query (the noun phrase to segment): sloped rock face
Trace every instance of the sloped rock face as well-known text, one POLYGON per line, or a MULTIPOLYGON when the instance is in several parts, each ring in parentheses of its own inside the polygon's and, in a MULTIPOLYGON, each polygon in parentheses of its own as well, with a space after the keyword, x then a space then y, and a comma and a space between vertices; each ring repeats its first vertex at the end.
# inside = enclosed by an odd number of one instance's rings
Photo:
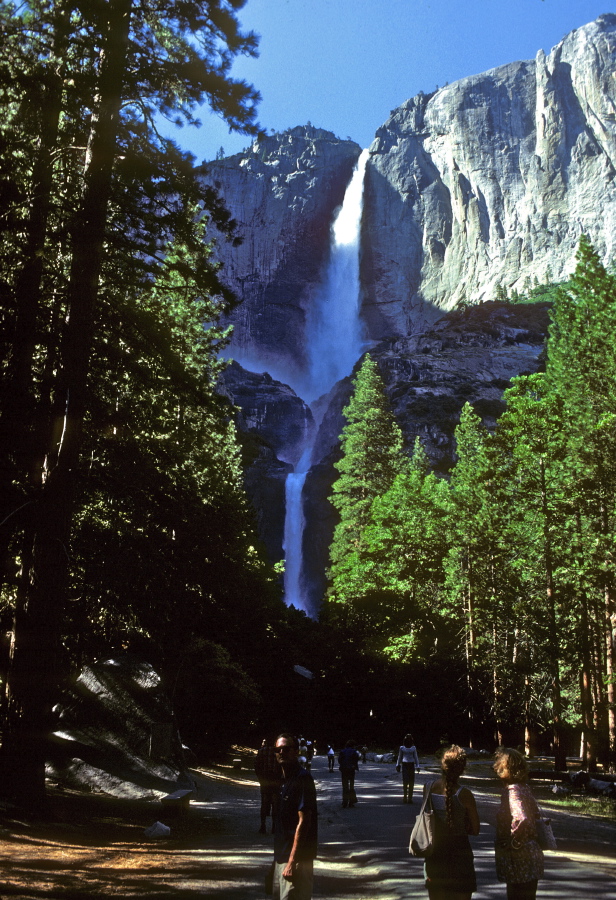
POLYGON ((541 50, 534 61, 513 63, 457 82, 429 96, 421 95, 404 103, 377 132, 366 174, 362 248, 363 313, 373 339, 412 334, 463 300, 473 303, 495 298, 497 285, 523 292, 532 278, 562 280, 572 272, 579 235, 586 231, 602 256, 609 260, 614 253, 616 206, 616 16, 607 15, 569 35, 546 56, 541 50))
POLYGON ((237 427, 243 433, 258 434, 272 449, 279 459, 294 466, 298 462, 305 441, 314 426, 313 414, 307 404, 288 386, 271 378, 268 373, 257 374, 243 369, 238 363, 232 362, 221 375, 221 389, 238 409, 237 427))
POLYGON ((216 188, 238 224, 238 234, 244 239, 239 248, 220 240, 214 253, 223 265, 225 280, 242 302, 230 319, 235 327, 231 353, 240 363, 258 361, 259 368, 266 366, 275 377, 284 372, 286 377, 304 362, 304 337, 305 313, 319 284, 329 248, 329 233, 335 210, 342 202, 345 189, 362 148, 352 141, 339 140, 331 132, 307 126, 264 138, 247 151, 209 164, 202 180, 216 188))
POLYGON ((179 788, 191 786, 181 743, 170 702, 160 677, 149 663, 126 655, 86 666, 54 711, 58 721, 52 737, 50 758, 47 764, 47 775, 71 786, 104 792, 119 797, 156 799, 179 788))

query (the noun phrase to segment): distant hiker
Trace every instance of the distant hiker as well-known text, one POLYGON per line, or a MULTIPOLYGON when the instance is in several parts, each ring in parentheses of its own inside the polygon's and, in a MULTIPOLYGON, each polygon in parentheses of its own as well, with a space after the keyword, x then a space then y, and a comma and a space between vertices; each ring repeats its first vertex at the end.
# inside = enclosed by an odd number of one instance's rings
POLYGON ((330 745, 328 745, 327 752, 328 766, 329 772, 334 772, 335 757, 335 753, 334 748, 330 745))
POLYGON ((341 774, 343 791, 342 804, 342 808, 353 807, 357 802, 357 798, 354 785, 355 773, 358 769, 358 763, 360 758, 360 754, 355 748, 355 742, 350 740, 346 742, 345 748, 340 753, 338 759, 341 774))
POLYGON ((282 780, 282 770, 278 760, 272 740, 265 738, 257 753, 255 764, 255 772, 259 783, 261 796, 260 821, 259 833, 266 834, 266 820, 268 816, 272 815, 272 834, 274 830, 274 821, 276 814, 276 808, 282 780))
POLYGON ((302 736, 298 739, 299 741, 299 762, 301 766, 309 770, 308 761, 308 748, 305 740, 302 736))
POLYGON ((400 745, 396 769, 398 773, 402 770, 403 786, 403 802, 413 804, 413 794, 415 777, 415 773, 419 771, 419 763, 417 751, 411 734, 407 734, 404 738, 403 745, 400 745))
POLYGON ((283 733, 276 739, 276 753, 282 766, 283 780, 280 793, 279 812, 275 820, 273 894, 275 900, 312 900, 313 866, 317 848, 317 816, 316 793, 313 778, 299 763, 299 744, 291 734, 283 733))
POLYGON ((366 762, 366 755, 368 751, 368 746, 364 745, 361 750, 361 759, 363 764, 367 763, 366 762))

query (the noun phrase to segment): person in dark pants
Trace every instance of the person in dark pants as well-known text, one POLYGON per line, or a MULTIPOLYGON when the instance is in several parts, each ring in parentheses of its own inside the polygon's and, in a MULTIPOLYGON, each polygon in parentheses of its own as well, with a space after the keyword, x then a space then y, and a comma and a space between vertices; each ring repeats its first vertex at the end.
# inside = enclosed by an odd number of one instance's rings
POLYGON ((500 808, 497 814, 495 853, 496 872, 498 880, 506 883, 507 900, 535 900, 539 879, 544 875, 544 856, 538 842, 537 820, 541 814, 528 782, 529 773, 527 761, 519 751, 511 748, 499 747, 495 753, 496 759, 493 768, 503 785, 500 808))
POLYGON ((329 773, 334 771, 335 754, 334 748, 329 744, 327 749, 328 769, 329 773))
POLYGON ((413 803, 413 794, 415 777, 415 773, 419 771, 419 762, 417 752, 412 735, 408 733, 404 739, 404 743, 400 746, 399 751, 396 768, 398 773, 402 770, 403 780, 403 803, 413 803))
POLYGON ((268 816, 272 815, 272 834, 274 830, 274 821, 276 813, 276 808, 282 780, 282 770, 276 755, 273 741, 266 738, 257 753, 255 764, 255 772, 259 782, 261 798, 259 834, 266 834, 266 820, 268 816))
POLYGON ((353 807, 357 802, 357 798, 354 785, 355 774, 359 767, 358 766, 360 755, 355 748, 355 742, 350 740, 346 742, 345 748, 340 753, 338 759, 341 774, 343 791, 342 808, 353 807))
POLYGON ((317 812, 315 784, 311 774, 299 764, 299 743, 291 734, 283 733, 276 739, 276 753, 282 765, 283 775, 278 811, 275 821, 273 891, 274 900, 312 900, 313 868, 317 850, 317 812))

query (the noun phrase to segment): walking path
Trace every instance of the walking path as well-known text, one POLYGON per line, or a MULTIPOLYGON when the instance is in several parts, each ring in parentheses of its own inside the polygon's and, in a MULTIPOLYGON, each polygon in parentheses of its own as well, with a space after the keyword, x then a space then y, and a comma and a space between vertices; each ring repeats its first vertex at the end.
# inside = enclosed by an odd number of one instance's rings
MULTIPOLYGON (((140 802, 132 805, 90 795, 55 800, 55 819, 35 825, 7 818, 5 828, 0 828, 0 897, 21 900, 48 898, 102 900, 110 897, 185 900, 207 897, 216 900, 263 900, 263 877, 272 857, 272 836, 258 834, 259 790, 249 770, 217 769, 200 773, 198 798, 185 818, 170 821, 171 839, 154 843, 145 841, 143 829, 157 818, 165 819, 159 804, 140 802)), ((356 782, 359 804, 353 809, 341 809, 340 773, 328 773, 326 757, 314 757, 313 768, 319 803, 319 856, 315 868, 315 900, 426 900, 421 861, 408 856, 408 843, 423 784, 437 772, 432 758, 417 779, 414 805, 403 804, 401 781, 393 765, 371 763, 361 766, 356 782)), ((539 886, 538 900, 616 900, 616 823, 562 811, 550 811, 560 850, 546 855, 546 876, 539 886)), ((467 783, 477 797, 482 827, 479 837, 472 838, 480 886, 473 900, 504 900, 505 889, 495 881, 492 845, 499 787, 485 764, 470 763, 467 783)))

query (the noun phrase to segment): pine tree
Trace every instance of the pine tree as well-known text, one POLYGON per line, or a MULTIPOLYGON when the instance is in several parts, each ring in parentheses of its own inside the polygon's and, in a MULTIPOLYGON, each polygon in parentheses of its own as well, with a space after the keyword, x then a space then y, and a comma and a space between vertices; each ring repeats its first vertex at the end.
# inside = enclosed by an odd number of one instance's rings
POLYGON ((389 489, 373 501, 368 525, 364 528, 361 579, 365 598, 363 605, 379 637, 379 647, 396 659, 427 660, 434 652, 436 643, 446 641, 447 623, 442 613, 441 596, 444 579, 443 562, 448 550, 449 493, 446 482, 430 471, 429 461, 421 442, 417 437, 412 458, 400 471, 389 489))
MULTIPOLYGON (((72 529, 78 501, 78 474, 92 400, 91 362, 105 304, 113 304, 115 291, 124 325, 144 318, 122 291, 122 275, 133 288, 155 280, 170 238, 194 235, 194 200, 227 229, 231 219, 212 193, 201 188, 193 158, 159 136, 153 120, 158 112, 179 122, 195 123, 194 108, 206 99, 234 130, 250 134, 259 132, 255 119, 256 90, 230 76, 231 61, 240 53, 255 54, 257 37, 242 32, 236 14, 243 0, 206 0, 164 4, 113 0, 104 4, 34 3, 5 11, 0 41, 6 49, 0 89, 10 117, 18 126, 15 138, 3 127, 2 138, 21 143, 5 179, 16 196, 4 207, 22 209, 22 226, 8 242, 11 253, 3 256, 1 276, 10 312, 5 321, 9 364, 2 377, 2 446, 11 463, 3 468, 0 494, 10 502, 1 519, 6 527, 2 557, 18 557, 21 570, 15 590, 10 566, 7 576, 16 601, 5 703, 3 738, 4 767, 38 803, 44 791, 44 737, 59 669, 61 624, 65 616, 72 529), (15 397, 26 401, 16 410, 15 397)), ((205 266, 212 287, 226 297, 211 263, 205 266)))
POLYGON ((604 666, 603 685, 597 685, 599 696, 605 691, 608 736, 606 758, 610 766, 616 769, 616 585, 614 579, 613 545, 616 538, 616 369, 616 348, 612 337, 616 328, 616 281, 605 269, 587 237, 582 234, 577 255, 577 267, 569 283, 558 292, 548 346, 548 364, 546 374, 548 389, 558 398, 563 410, 563 438, 566 443, 567 466, 570 470, 578 519, 578 533, 592 535, 586 577, 601 597, 604 666))
POLYGON ((376 363, 367 354, 354 381, 354 392, 348 405, 343 412, 347 422, 341 437, 342 459, 335 465, 341 475, 334 484, 330 501, 340 516, 330 550, 329 588, 328 597, 331 602, 350 604, 362 591, 359 563, 362 552, 362 533, 369 521, 371 505, 374 499, 387 491, 404 462, 402 433, 393 416, 376 363))

